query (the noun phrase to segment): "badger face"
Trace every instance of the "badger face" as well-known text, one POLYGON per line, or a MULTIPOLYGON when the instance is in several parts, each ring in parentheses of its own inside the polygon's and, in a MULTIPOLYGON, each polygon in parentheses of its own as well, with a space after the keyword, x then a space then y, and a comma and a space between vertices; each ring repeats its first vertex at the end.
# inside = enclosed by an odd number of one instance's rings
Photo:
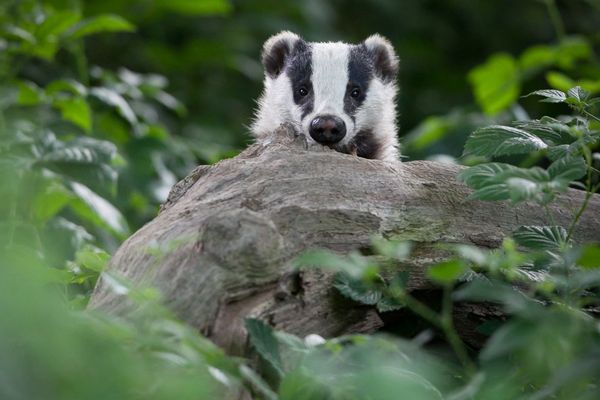
POLYGON ((396 77, 398 68, 398 60, 392 47, 387 40, 378 35, 373 35, 360 44, 332 43, 309 43, 290 32, 283 32, 270 38, 264 45, 262 59, 265 70, 265 87, 252 129, 254 135, 259 139, 267 138, 283 123, 291 124, 310 141, 317 142, 339 151, 373 159, 397 160, 398 156, 395 116, 396 77))

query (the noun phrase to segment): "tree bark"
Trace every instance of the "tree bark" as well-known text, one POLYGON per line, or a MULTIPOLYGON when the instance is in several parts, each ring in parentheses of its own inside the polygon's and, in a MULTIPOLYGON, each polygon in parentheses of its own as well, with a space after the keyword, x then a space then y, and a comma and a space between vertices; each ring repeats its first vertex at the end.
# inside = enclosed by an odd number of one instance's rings
MULTIPOLYGON (((375 309, 356 304, 341 297, 331 286, 332 274, 314 269, 291 274, 290 261, 306 249, 318 247, 342 253, 367 249, 373 236, 413 241, 415 245, 410 259, 397 268, 410 271, 409 288, 418 292, 434 289, 424 277, 425 267, 448 257, 449 253, 435 245, 441 243, 465 243, 487 248, 497 248, 504 237, 522 225, 547 225, 548 218, 543 209, 535 204, 512 205, 506 202, 479 202, 466 199, 471 191, 456 178, 461 166, 427 161, 395 163, 364 159, 336 152, 318 145, 309 145, 290 130, 281 128, 275 141, 253 145, 236 157, 210 166, 200 166, 173 188, 159 215, 124 242, 110 262, 109 270, 123 275, 135 285, 159 287, 168 305, 181 318, 233 354, 244 354, 247 340, 242 319, 249 317, 261 318, 277 329, 303 336, 313 332, 328 337, 351 333, 371 333, 398 319, 379 315, 375 309)), ((101 279, 91 299, 90 307, 121 314, 129 309, 128 302, 101 279)), ((456 322, 463 338, 476 342, 473 321, 499 314, 494 308, 461 305, 457 310, 456 322)), ((598 241, 600 231, 600 197, 594 195, 575 233, 578 242, 598 241)), ((568 226, 583 198, 583 192, 570 190, 550 205, 549 210, 556 224, 568 226)))

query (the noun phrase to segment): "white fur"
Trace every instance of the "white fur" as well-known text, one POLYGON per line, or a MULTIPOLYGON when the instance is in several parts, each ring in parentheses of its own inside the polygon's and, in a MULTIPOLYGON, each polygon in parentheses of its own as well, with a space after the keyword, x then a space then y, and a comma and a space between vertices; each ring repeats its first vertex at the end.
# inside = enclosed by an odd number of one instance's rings
POLYGON ((306 116, 302 122, 302 130, 309 139, 313 141, 308 132, 310 123, 316 116, 326 114, 335 115, 341 118, 346 125, 347 133, 341 144, 348 143, 354 131, 354 124, 352 120, 344 111, 344 97, 348 80, 348 73, 347 69, 349 54, 349 47, 346 43, 313 43, 312 60, 313 72, 312 77, 312 81, 314 96, 314 106, 313 111, 306 116))
POLYGON ((282 123, 291 123, 295 127, 297 131, 301 131, 300 119, 301 111, 299 107, 294 103, 292 90, 290 81, 286 74, 280 74, 276 79, 272 79, 266 76, 264 82, 264 91, 258 102, 258 108, 256 113, 256 117, 251 127, 252 132, 257 139, 264 139, 274 132, 282 123))
MULTIPOLYGON (((282 73, 275 78, 266 76, 264 82, 264 91, 258 102, 256 117, 251 127, 252 132, 258 140, 267 139, 282 123, 291 123, 297 131, 303 133, 309 142, 314 142, 309 133, 310 121, 318 115, 331 114, 342 118, 346 125, 346 135, 338 145, 342 146, 348 144, 359 130, 370 129, 381 144, 380 160, 395 161, 399 157, 397 136, 395 103, 396 87, 394 83, 386 83, 377 78, 371 79, 366 98, 355 114, 355 123, 344 111, 344 97, 348 80, 348 63, 350 46, 345 43, 337 42, 335 43, 312 43, 312 83, 314 94, 314 102, 313 111, 301 119, 301 108, 294 103, 291 83, 286 74, 282 73)), ((290 32, 283 32, 270 38, 264 45, 264 52, 269 51, 273 44, 283 39, 288 40, 291 48, 296 40, 301 40, 298 36, 290 32)), ((372 35, 364 42, 367 47, 382 45, 386 47, 392 56, 392 62, 397 64, 397 59, 390 43, 384 38, 378 35, 372 35)))

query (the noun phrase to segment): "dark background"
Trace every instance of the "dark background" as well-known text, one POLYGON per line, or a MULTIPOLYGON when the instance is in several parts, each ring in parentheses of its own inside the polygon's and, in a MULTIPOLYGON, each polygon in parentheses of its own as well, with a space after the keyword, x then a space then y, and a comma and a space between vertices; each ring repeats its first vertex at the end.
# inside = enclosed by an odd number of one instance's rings
MULTIPOLYGON (((189 111, 185 120, 178 123, 174 131, 188 138, 203 161, 214 161, 220 153, 243 148, 249 141, 246 127, 251 119, 255 100, 261 91, 262 69, 258 59, 262 43, 271 35, 281 30, 291 30, 311 41, 337 41, 358 42, 375 32, 389 37, 401 58, 400 93, 398 105, 401 137, 406 135, 426 117, 473 105, 473 100, 466 76, 470 69, 483 62, 491 54, 502 51, 516 56, 531 45, 555 43, 556 34, 543 1, 527 0, 494 0, 478 1, 456 0, 375 0, 275 1, 230 1, 218 15, 197 16, 169 11, 149 1, 86 1, 84 11, 90 14, 112 12, 124 16, 138 26, 137 33, 95 37, 88 40, 87 53, 92 63, 112 68, 123 66, 139 72, 158 72, 168 77, 171 83, 170 90, 185 103, 189 111)), ((570 0, 557 2, 567 31, 591 36, 597 45, 599 39, 600 16, 592 1, 570 0)), ((465 132, 456 132, 457 138, 431 151, 460 156, 465 132)), ((422 158, 431 152, 413 152, 407 148, 409 158, 422 158)), ((545 82, 541 77, 528 83, 532 90, 545 82)))
MULTIPOLYGON (((56 260, 57 265, 69 259, 86 240, 112 252, 127 235, 155 216, 171 187, 199 164, 213 163, 236 155, 252 141, 248 129, 264 78, 259 54, 265 40, 282 30, 292 30, 310 41, 360 41, 377 31, 391 40, 401 60, 399 81, 398 120, 404 160, 434 159, 471 165, 485 160, 462 156, 465 138, 478 127, 570 112, 565 104, 539 103, 537 98, 523 96, 537 89, 551 88, 565 91, 578 84, 595 95, 600 93, 600 63, 596 54, 600 43, 600 0, 497 0, 475 1, 394 0, 252 1, 224 0, 25 0, 0 2, 0 118, 0 162, 5 159, 0 196, 9 199, 0 205, 0 223, 19 217, 25 243, 43 242, 30 235, 49 238, 49 248, 67 248, 56 260), (103 20, 95 31, 80 37, 72 35, 75 29, 103 20), (47 212, 41 219, 31 213, 40 204, 46 204, 47 212), (87 197, 72 187, 81 183, 92 191, 87 197), (97 204, 104 200, 116 207, 110 214, 97 204), (77 224, 67 226, 53 227, 58 217, 77 224), (71 234, 86 239, 73 242, 71 234), (121 226, 109 222, 123 219, 121 226)), ((542 160, 538 154, 521 165, 531 167, 542 160)))

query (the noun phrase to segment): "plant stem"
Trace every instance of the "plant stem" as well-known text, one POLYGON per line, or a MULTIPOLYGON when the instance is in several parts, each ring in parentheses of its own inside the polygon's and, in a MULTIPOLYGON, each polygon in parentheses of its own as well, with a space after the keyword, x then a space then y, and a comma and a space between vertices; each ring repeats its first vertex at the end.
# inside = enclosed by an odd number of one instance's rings
POLYGON ((86 58, 82 41, 80 41, 71 46, 71 50, 75 58, 76 67, 79 78, 82 84, 89 86, 89 79, 87 59, 86 58))
POLYGON ((574 230, 581 216, 587 207, 588 203, 591 198, 593 193, 590 191, 586 191, 586 194, 583 202, 568 230, 567 241, 569 241, 570 240, 574 230))
POLYGON ((400 300, 410 309, 416 314, 426 320, 437 328, 442 330, 442 325, 438 314, 429 307, 412 296, 406 293, 400 296, 400 300))
POLYGON ((424 319, 443 332, 459 361, 463 366, 466 372, 470 377, 474 374, 476 370, 475 366, 469 357, 463 342, 458 335, 454 326, 452 318, 452 287, 447 285, 444 289, 442 311, 442 315, 439 315, 429 307, 412 296, 405 293, 400 296, 400 300, 412 311, 424 319))
MULTIPOLYGON (((87 60, 85 56, 84 45, 84 39, 80 38, 74 42, 68 43, 68 48, 72 54, 74 58, 75 64, 75 68, 80 81, 87 86, 89 85, 89 78, 87 60)), ((69 3, 72 10, 80 15, 82 14, 82 6, 80 0, 70 0, 69 3)))
POLYGON ((582 110, 583 114, 584 114, 589 117, 597 121, 598 122, 600 122, 600 118, 599 118, 593 114, 586 110, 582 110))
MULTIPOLYGON (((73 55, 75 59, 75 64, 76 70, 80 80, 84 85, 89 86, 89 79, 88 66, 87 59, 85 55, 84 44, 84 39, 82 38, 68 46, 73 55)), ((69 2, 72 9, 81 15, 82 13, 82 5, 80 0, 70 0, 69 2)))
POLYGON ((561 41, 565 38, 565 28, 556 4, 555 0, 545 0, 546 7, 558 40, 561 41))
POLYGON ((568 230, 567 238, 567 242, 571 239, 573 232, 579 221, 582 215, 587 207, 592 196, 598 189, 599 185, 592 187, 592 172, 593 174, 592 165, 592 157, 590 153, 590 149, 585 146, 583 153, 586 160, 588 172, 586 182, 586 192, 583 203, 577 212, 568 230))
POLYGON ((476 371, 476 368, 469 356, 466 348, 459 336, 454 326, 452 309, 453 311, 452 290, 452 285, 447 285, 444 287, 443 296, 441 324, 443 330, 449 343, 453 349, 460 362, 469 376, 473 376, 476 371))
POLYGON ((553 226, 557 226, 556 222, 555 221, 554 217, 551 212, 547 204, 545 204, 544 207, 546 213, 550 221, 550 222, 553 226))

